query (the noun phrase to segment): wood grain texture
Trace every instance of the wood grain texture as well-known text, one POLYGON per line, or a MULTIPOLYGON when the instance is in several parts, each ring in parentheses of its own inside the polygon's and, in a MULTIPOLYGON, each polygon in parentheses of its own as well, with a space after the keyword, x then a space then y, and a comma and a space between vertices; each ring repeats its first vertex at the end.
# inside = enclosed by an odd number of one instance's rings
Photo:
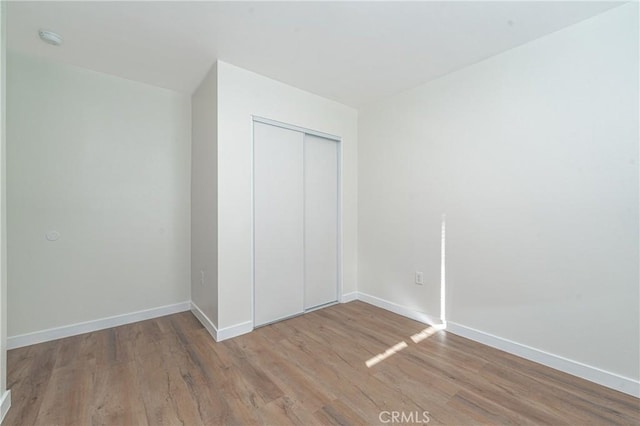
POLYGON ((522 424, 583 425, 640 424, 640 400, 443 331, 416 342, 410 337, 425 330, 428 326, 358 301, 330 307, 255 330, 251 333, 217 344, 192 314, 187 312, 8 351, 8 385, 12 391, 13 405, 2 425, 287 425, 342 425, 383 424, 391 419, 391 412, 404 412, 404 424, 424 422, 423 412, 428 412, 429 425, 522 424), (385 357, 370 367, 365 362, 382 353, 385 357), (407 345, 392 354, 387 350, 403 342, 407 345))

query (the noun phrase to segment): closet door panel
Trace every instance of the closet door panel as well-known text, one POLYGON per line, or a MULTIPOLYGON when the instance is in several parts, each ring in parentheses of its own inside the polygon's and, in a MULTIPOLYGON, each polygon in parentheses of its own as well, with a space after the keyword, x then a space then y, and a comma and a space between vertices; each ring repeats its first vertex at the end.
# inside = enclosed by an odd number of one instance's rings
POLYGON ((304 244, 305 270, 305 310, 328 303, 337 301, 338 265, 338 142, 306 134, 305 138, 304 159, 304 180, 305 240, 304 244))
POLYGON ((254 123, 254 305, 254 325, 259 326, 303 312, 304 285, 304 210, 303 133, 260 123, 254 123))

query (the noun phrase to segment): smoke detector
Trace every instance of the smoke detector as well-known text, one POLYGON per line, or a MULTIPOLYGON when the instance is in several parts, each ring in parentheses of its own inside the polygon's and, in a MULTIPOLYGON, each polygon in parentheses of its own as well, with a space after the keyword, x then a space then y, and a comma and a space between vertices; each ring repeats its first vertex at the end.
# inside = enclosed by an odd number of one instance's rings
POLYGON ((50 31, 41 30, 40 29, 39 34, 40 39, 44 42, 52 45, 57 46, 61 45, 63 40, 61 36, 55 33, 50 31))

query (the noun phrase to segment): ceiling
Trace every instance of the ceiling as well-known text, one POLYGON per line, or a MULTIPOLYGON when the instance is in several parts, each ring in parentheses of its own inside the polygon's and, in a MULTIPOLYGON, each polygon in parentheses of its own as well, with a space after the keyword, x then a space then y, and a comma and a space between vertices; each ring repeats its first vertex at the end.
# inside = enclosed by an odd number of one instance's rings
POLYGON ((614 2, 299 2, 8 2, 8 48, 15 50, 170 89, 191 93, 214 61, 218 59, 351 106, 358 107, 420 84, 580 21, 621 4, 614 2), (65 42, 59 48, 44 44, 36 36, 39 29, 53 30, 63 36, 65 42))

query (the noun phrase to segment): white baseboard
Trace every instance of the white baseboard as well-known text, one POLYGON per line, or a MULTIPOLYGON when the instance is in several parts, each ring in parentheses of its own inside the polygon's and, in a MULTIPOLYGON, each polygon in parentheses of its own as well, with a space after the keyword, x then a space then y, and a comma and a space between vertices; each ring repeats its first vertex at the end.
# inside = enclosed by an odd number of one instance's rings
POLYGON ((120 315, 63 326, 20 335, 7 337, 7 349, 13 349, 72 336, 101 330, 132 323, 177 313, 188 311, 191 305, 189 301, 120 315))
MULTIPOLYGON (((253 323, 248 321, 220 329, 209 319, 194 302, 182 302, 175 304, 74 324, 11 337, 7 337, 7 349, 12 349, 104 329, 191 310, 216 341, 218 342, 248 333, 253 330, 253 323)), ((518 356, 636 397, 640 399, 640 381, 625 377, 509 340, 453 322, 446 322, 447 331, 518 356)), ((443 322, 438 318, 362 292, 353 292, 342 295, 341 303, 359 300, 417 321, 434 326, 444 326, 443 322)), ((0 402, 0 420, 4 417, 11 404, 10 391, 6 391, 0 402)))
POLYGON ((219 342, 248 333, 254 330, 252 321, 243 322, 232 326, 219 329, 217 327, 204 313, 195 303, 191 302, 191 310, 198 319, 212 336, 216 342, 219 342))
POLYGON ((353 301, 358 300, 358 292, 356 291, 348 293, 342 295, 340 302, 343 303, 347 303, 353 301))
POLYGON ((12 391, 8 390, 4 392, 4 393, 0 398, 0 424, 1 424, 5 417, 11 406, 11 392, 12 391))
POLYGON ((235 325, 219 329, 218 332, 216 341, 219 342, 228 339, 236 337, 253 331, 253 325, 252 321, 249 321, 241 323, 235 325))
POLYGON ((362 292, 357 292, 357 299, 370 304, 406 317, 433 326, 442 326, 443 322, 439 319, 422 312, 416 311, 406 307, 362 292))
POLYGON ((194 315, 205 328, 213 338, 217 341, 217 333, 218 333, 216 325, 212 322, 196 304, 192 300, 191 305, 191 311, 194 315))
POLYGON ((343 296, 343 303, 354 300, 353 295, 359 300, 406 317, 434 326, 444 326, 447 331, 489 346, 549 367, 590 381, 615 390, 640 398, 640 381, 629 378, 537 349, 456 323, 448 322, 444 323, 439 319, 380 298, 361 292, 354 292, 343 296))
POLYGON ((607 371, 540 350, 506 339, 459 324, 447 321, 446 331, 501 350, 560 371, 582 378, 609 388, 640 398, 640 381, 621 376, 607 371))

